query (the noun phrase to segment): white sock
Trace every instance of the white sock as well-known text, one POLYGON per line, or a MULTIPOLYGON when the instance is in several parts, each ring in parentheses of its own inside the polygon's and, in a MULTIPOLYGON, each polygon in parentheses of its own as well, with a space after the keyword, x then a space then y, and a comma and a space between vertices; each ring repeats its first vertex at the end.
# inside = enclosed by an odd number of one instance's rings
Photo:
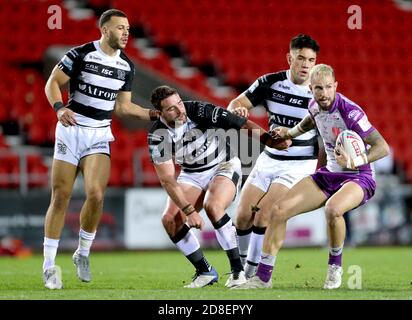
POLYGON ((261 256, 262 249, 264 237, 264 234, 257 234, 253 232, 252 232, 249 245, 247 256, 247 261, 257 264, 259 263, 261 256))
POLYGON ((276 260, 276 256, 275 256, 262 252, 260 262, 262 264, 268 265, 274 267, 276 260))
POLYGON ((185 236, 175 244, 182 253, 186 256, 190 255, 191 254, 200 248, 200 245, 197 239, 192 230, 189 230, 185 236))
POLYGON ((90 249, 91 247, 96 234, 96 232, 92 233, 87 232, 82 229, 80 229, 79 234, 79 245, 76 251, 80 253, 80 255, 88 257, 90 253, 90 249))
POLYGON ((239 252, 241 259, 242 265, 245 265, 247 256, 249 243, 251 235, 251 232, 250 232, 246 234, 239 235, 239 230, 237 231, 238 243, 239 252))
POLYGON ((218 241, 222 248, 226 251, 237 247, 237 240, 236 229, 233 225, 231 218, 228 222, 218 229, 215 229, 215 233, 218 241))
POLYGON ((338 256, 342 254, 343 250, 343 246, 335 248, 330 247, 329 250, 330 255, 334 256, 338 256))
POLYGON ((261 257, 262 248, 264 239, 264 234, 258 234, 252 231, 247 255, 246 263, 244 267, 246 277, 251 278, 256 273, 257 267, 261 257))
POLYGON ((53 239, 45 237, 44 236, 43 250, 44 260, 43 267, 43 271, 55 266, 55 260, 57 252, 59 241, 59 239, 53 239))

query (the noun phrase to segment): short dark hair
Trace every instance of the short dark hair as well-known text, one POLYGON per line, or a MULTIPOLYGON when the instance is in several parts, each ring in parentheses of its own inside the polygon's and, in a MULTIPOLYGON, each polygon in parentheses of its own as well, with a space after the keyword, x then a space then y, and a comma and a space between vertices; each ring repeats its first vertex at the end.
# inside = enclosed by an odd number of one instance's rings
POLYGON ((116 9, 110 9, 102 13, 99 20, 99 26, 100 28, 114 16, 117 17, 122 17, 127 18, 127 16, 123 11, 116 9))
POLYGON ((316 40, 315 40, 308 35, 304 34, 300 34, 291 39, 290 44, 290 50, 295 49, 300 49, 307 48, 311 49, 315 52, 317 53, 320 51, 320 47, 316 40))
POLYGON ((161 101, 173 95, 178 93, 177 90, 171 87, 164 85, 156 88, 152 91, 151 96, 151 100, 150 100, 154 108, 161 111, 161 101))

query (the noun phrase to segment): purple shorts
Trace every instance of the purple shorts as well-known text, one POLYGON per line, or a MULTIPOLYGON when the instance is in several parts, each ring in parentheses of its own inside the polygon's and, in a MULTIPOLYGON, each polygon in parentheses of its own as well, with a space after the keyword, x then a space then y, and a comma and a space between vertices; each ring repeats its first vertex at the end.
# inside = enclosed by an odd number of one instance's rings
POLYGON ((325 194, 329 198, 341 188, 345 183, 350 182, 355 182, 363 189, 364 193, 364 197, 360 205, 362 205, 372 198, 375 192, 376 187, 376 183, 374 179, 370 173, 361 173, 357 174, 349 173, 342 173, 330 172, 326 167, 322 167, 313 174, 311 176, 314 181, 325 194))

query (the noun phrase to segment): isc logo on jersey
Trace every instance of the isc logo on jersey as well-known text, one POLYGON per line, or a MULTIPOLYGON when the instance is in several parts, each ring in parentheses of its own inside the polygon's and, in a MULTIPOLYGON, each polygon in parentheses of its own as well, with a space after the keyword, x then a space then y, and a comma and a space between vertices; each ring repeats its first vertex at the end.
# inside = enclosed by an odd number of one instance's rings
POLYGON ((302 105, 303 101, 304 100, 294 98, 290 98, 289 102, 293 104, 302 105))
POLYGON ((109 76, 113 75, 113 71, 105 68, 104 67, 101 71, 101 73, 106 74, 104 75, 109 75, 109 76))
POLYGON ((342 146, 345 151, 352 159, 360 155, 365 152, 366 148, 364 143, 362 139, 356 132, 349 130, 343 130, 339 135, 336 141, 337 146, 342 146))

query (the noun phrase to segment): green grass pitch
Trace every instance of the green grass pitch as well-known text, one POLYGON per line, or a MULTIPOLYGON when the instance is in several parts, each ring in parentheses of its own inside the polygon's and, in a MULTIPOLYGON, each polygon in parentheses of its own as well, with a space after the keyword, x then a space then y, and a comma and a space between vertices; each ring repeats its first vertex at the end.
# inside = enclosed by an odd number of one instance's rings
POLYGON ((74 267, 71 262, 71 254, 59 254, 56 263, 62 267, 64 290, 49 291, 42 286, 41 274, 42 256, 38 254, 26 259, 4 257, 0 257, 0 300, 9 300, 32 299, 39 300, 56 299, 85 300, 90 299, 109 300, 247 300, 257 299, 261 300, 318 299, 349 299, 353 300, 372 299, 412 299, 412 247, 385 247, 383 248, 345 248, 343 257, 344 269, 343 285, 339 290, 327 291, 321 289, 326 273, 327 259, 328 253, 326 249, 317 248, 297 249, 283 249, 278 256, 276 268, 273 275, 273 290, 228 290, 224 286, 229 268, 225 253, 221 250, 211 250, 205 251, 206 256, 218 271, 220 276, 218 284, 195 290, 186 289, 182 286, 189 283, 193 274, 193 269, 189 262, 177 251, 150 251, 91 253, 91 267, 93 279, 91 283, 82 283, 76 277, 74 267), (350 289, 350 282, 356 274, 347 272, 350 265, 359 266, 362 289, 350 289))

